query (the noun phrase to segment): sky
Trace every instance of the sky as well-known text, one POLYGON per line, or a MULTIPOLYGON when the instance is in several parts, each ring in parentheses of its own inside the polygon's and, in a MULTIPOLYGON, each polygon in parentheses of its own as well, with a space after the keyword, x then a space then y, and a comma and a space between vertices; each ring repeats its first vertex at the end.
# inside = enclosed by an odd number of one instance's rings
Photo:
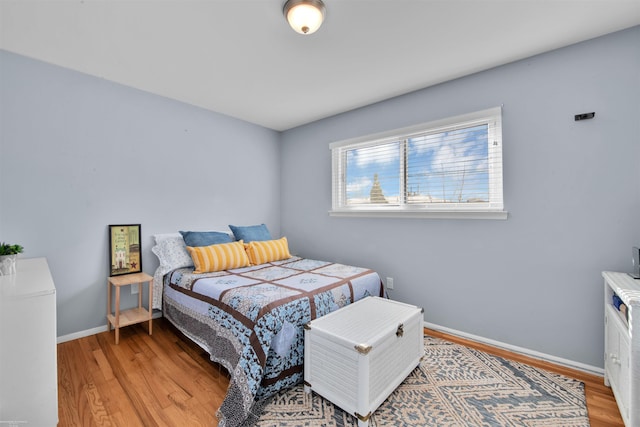
POLYGON ((385 198, 391 203, 397 202, 402 191, 402 154, 406 149, 407 175, 406 183, 408 202, 422 203, 429 202, 462 202, 482 200, 486 201, 489 197, 489 171, 488 126, 484 124, 475 126, 447 131, 414 136, 405 141, 389 141, 370 146, 348 150, 346 174, 347 204, 369 203, 369 196, 376 173, 385 198))

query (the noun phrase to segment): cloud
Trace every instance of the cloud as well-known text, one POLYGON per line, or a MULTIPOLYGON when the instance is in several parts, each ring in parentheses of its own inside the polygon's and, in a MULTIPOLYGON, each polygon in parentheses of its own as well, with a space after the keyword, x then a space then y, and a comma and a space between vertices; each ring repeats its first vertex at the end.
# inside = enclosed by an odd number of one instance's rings
POLYGON ((411 154, 422 158, 422 168, 427 171, 447 173, 464 170, 470 173, 487 167, 487 140, 484 125, 474 127, 427 135, 417 138, 413 138, 411 142, 411 154))
POLYGON ((359 168, 366 168, 375 165, 384 165, 392 163, 397 163, 399 160, 399 142, 393 142, 389 143, 383 144, 377 146, 360 148, 347 151, 347 159, 348 165, 354 165, 359 168))
POLYGON ((356 196, 360 194, 366 194, 368 198, 368 195, 374 181, 370 177, 363 176, 354 181, 348 182, 346 188, 347 194, 356 196))

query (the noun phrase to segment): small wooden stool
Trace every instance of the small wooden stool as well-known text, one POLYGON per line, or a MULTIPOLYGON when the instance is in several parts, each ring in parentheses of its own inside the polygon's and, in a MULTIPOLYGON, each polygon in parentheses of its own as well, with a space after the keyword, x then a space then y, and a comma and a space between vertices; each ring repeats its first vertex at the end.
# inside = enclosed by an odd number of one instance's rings
POLYGON ((149 335, 152 335, 152 309, 153 287, 153 277, 143 272, 139 273, 118 276, 108 277, 108 284, 107 314, 108 324, 108 330, 110 331, 112 325, 115 329, 115 343, 119 344, 119 328, 130 325, 148 321, 148 327, 149 335), (138 299, 138 307, 120 312, 120 287, 133 284, 140 284, 138 299), (149 299, 148 310, 142 306, 142 283, 148 282, 149 299), (112 286, 115 286, 115 315, 112 311, 112 286))

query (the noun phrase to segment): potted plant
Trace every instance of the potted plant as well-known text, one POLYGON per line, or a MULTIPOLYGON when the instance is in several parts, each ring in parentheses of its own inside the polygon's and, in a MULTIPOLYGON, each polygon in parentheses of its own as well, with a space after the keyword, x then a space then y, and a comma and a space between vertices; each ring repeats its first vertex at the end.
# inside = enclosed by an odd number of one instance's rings
POLYGON ((0 275, 8 275, 16 273, 16 262, 18 254, 22 253, 24 249, 21 245, 15 244, 8 244, 3 241, 0 245, 0 275))

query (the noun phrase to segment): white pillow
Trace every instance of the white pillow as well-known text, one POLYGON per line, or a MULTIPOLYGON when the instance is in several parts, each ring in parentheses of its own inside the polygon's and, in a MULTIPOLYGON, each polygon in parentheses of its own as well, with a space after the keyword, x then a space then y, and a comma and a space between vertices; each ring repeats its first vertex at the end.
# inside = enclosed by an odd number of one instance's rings
POLYGON ((156 244, 158 244, 164 240, 173 238, 178 237, 182 238, 182 236, 179 232, 175 232, 173 233, 155 234, 153 236, 155 240, 156 244))
MULTIPOLYGON (((185 267, 192 267, 193 263, 192 259, 188 252, 184 241, 182 237, 179 233, 175 233, 175 235, 164 235, 151 250, 158 258, 160 262, 159 270, 163 275, 175 269, 185 267)), ((155 235, 156 238, 157 240, 159 235, 155 235)))

